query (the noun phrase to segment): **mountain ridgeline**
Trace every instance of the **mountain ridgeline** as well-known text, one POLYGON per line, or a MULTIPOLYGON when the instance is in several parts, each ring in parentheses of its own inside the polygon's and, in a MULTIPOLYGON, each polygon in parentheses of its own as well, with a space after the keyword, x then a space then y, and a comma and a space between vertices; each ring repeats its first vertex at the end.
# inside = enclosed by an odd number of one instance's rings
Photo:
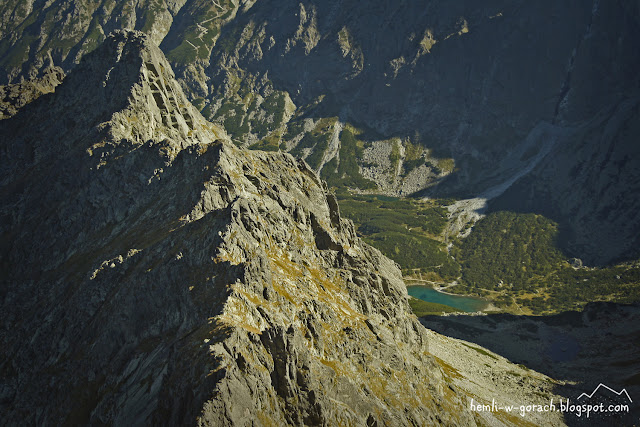
POLYGON ((406 290, 398 266, 358 238, 352 223, 341 218, 335 197, 309 166, 288 154, 246 150, 234 146, 223 129, 206 121, 187 100, 162 52, 141 32, 117 31, 81 60, 54 93, 43 95, 0 124, 1 281, 0 404, 3 424, 136 425, 475 425, 461 392, 447 383, 448 374, 429 352, 427 334, 409 308, 406 290))
POLYGON ((640 216, 639 156, 640 66, 640 6, 632 0, 600 1, 447 1, 369 2, 366 8, 354 0, 287 2, 275 6, 267 1, 139 0, 134 3, 53 0, 44 7, 37 1, 7 0, 0 7, 0 83, 17 83, 54 64, 68 72, 115 28, 143 30, 165 52, 188 99, 208 119, 225 127, 234 144, 262 149, 287 151, 303 159, 333 187, 397 195, 423 194, 441 197, 467 197, 491 193, 494 209, 542 214, 560 224, 560 245, 567 256, 578 257, 593 265, 638 257, 640 216))

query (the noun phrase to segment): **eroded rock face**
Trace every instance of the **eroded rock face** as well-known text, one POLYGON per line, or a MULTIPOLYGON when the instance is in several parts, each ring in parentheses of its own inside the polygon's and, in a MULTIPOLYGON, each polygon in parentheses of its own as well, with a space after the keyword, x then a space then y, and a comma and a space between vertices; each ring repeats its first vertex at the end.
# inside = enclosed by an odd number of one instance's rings
POLYGON ((566 253, 581 258, 589 266, 624 260, 637 255, 640 242, 638 227, 640 220, 640 145, 637 140, 640 133, 640 96, 631 96, 582 125, 572 129, 565 135, 558 138, 550 153, 529 174, 518 181, 491 205, 493 209, 511 210, 540 213, 559 222, 561 233, 561 243, 566 253))
POLYGON ((462 425, 474 423, 459 395, 448 386, 441 368, 429 352, 425 332, 410 311, 398 266, 358 239, 351 223, 341 219, 335 199, 307 165, 287 154, 243 151, 231 144, 223 130, 206 122, 186 101, 159 49, 138 32, 117 32, 83 61, 55 92, 33 102, 22 114, 2 122, 0 254, 3 323, 0 333, 0 400, 4 424, 89 424, 310 425, 462 425))

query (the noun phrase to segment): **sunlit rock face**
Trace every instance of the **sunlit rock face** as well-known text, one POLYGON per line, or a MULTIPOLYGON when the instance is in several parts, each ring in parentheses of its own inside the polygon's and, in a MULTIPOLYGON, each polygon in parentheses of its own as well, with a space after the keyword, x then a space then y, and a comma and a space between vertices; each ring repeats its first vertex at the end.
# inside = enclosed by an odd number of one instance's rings
POLYGON ((246 425, 469 425, 474 421, 459 393, 448 386, 440 364, 429 354, 426 332, 411 313, 398 266, 356 237, 352 223, 341 218, 336 200, 314 171, 288 154, 241 150, 231 143, 223 129, 206 121, 186 99, 161 51, 143 33, 123 31, 110 35, 101 47, 84 57, 53 94, 43 95, 0 125, 2 137, 0 204, 2 323, 0 334, 2 419, 4 424, 93 424, 146 425, 153 424, 246 425))

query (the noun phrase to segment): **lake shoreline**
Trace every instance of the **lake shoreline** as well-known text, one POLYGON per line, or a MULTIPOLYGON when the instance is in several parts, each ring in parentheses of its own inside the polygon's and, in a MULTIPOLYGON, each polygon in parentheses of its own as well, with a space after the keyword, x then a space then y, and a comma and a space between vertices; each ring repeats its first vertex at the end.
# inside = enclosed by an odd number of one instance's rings
POLYGON ((491 300, 482 297, 470 295, 463 295, 447 292, 440 289, 446 289, 451 286, 439 287, 432 287, 427 285, 414 283, 414 284, 405 283, 406 288, 415 287, 420 287, 430 289, 434 291, 444 295, 448 295, 454 297, 469 298, 483 301, 487 306, 477 311, 466 312, 466 310, 464 314, 482 313, 489 312, 501 312, 501 310, 493 304, 491 300))

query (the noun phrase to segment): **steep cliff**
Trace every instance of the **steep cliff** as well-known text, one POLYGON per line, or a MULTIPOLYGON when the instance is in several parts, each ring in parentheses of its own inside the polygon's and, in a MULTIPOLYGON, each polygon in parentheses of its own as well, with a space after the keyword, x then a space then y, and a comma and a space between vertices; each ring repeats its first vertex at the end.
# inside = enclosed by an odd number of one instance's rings
POLYGON ((3 424, 233 425, 466 425, 475 423, 459 392, 448 385, 440 364, 429 354, 427 334, 408 307, 406 291, 397 265, 357 238, 351 222, 341 219, 335 198, 311 169, 288 154, 247 151, 233 146, 222 129, 205 121, 186 99, 161 51, 140 32, 116 32, 84 59, 54 92, 41 97, 1 124, 0 237, 2 324, 0 331, 0 401, 3 424))

